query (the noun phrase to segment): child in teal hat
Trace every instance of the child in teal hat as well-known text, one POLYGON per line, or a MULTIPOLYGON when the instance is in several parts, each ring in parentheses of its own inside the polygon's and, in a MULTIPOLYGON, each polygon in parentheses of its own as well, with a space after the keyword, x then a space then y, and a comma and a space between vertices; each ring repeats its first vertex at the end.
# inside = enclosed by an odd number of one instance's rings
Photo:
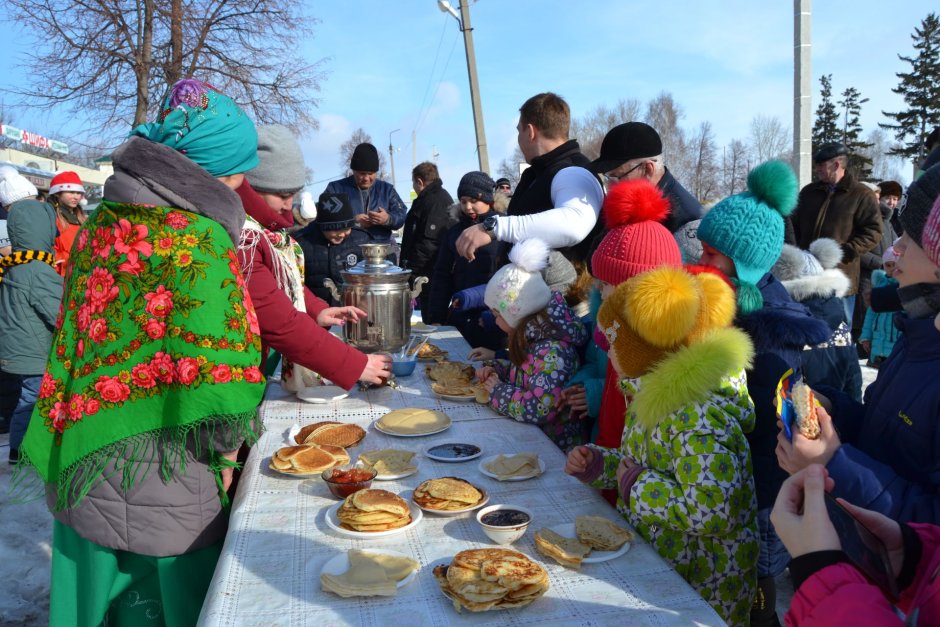
POLYGON ((729 197, 716 204, 702 219, 697 232, 704 248, 700 263, 720 270, 735 285, 738 307, 735 325, 749 335, 755 347, 754 362, 747 371, 748 390, 754 403, 757 417, 754 429, 746 435, 751 448, 758 509, 758 524, 761 543, 758 564, 758 593, 750 620, 751 626, 779 624, 775 612, 775 577, 783 572, 790 558, 769 522, 769 514, 780 486, 788 474, 778 466, 775 452, 777 431, 774 399, 778 382, 789 369, 800 374, 803 346, 825 342, 830 335, 829 326, 813 317, 805 307, 793 301, 783 286, 770 272, 780 255, 784 241, 784 220, 797 204, 798 186, 796 176, 788 165, 781 161, 769 161, 756 167, 748 174, 747 191, 729 197))

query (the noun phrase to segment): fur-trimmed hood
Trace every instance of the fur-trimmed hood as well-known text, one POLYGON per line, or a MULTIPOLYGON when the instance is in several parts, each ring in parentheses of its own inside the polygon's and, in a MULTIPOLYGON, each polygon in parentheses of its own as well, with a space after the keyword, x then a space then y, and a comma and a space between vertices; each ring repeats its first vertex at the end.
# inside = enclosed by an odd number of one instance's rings
POLYGON ((132 137, 114 151, 112 156, 115 173, 105 182, 104 199, 111 201, 142 205, 169 206, 193 212, 216 221, 225 228, 233 243, 237 245, 246 215, 239 196, 232 190, 195 163, 180 153, 166 146, 138 137, 132 137))
POLYGON ((847 276, 838 268, 824 270, 820 275, 806 276, 791 280, 780 281, 794 301, 801 302, 817 298, 844 297, 850 288, 850 282, 847 276))
POLYGON ((847 275, 838 268, 843 256, 842 248, 835 240, 828 238, 819 238, 811 243, 807 251, 791 245, 784 245, 779 258, 771 271, 795 301, 800 302, 820 298, 824 299, 834 297, 840 298, 846 295, 851 288, 851 283, 847 275))
MULTIPOLYGON (((692 403, 702 403, 718 392, 724 380, 742 372, 751 365, 754 353, 753 343, 743 331, 730 327, 713 331, 694 344, 682 347, 664 357, 646 374, 641 377, 638 391, 629 405, 630 411, 634 412, 639 422, 647 428, 652 428, 663 418, 692 403)), ((748 433, 753 427, 754 414, 748 414, 745 418, 751 423, 741 425, 743 431, 748 433)))
POLYGON ((738 315, 734 324, 749 335, 757 353, 774 352, 780 350, 794 350, 801 351, 804 346, 814 346, 826 341, 832 333, 828 325, 814 317, 805 306, 794 301, 780 282, 771 274, 767 272, 758 285, 765 304, 761 309, 746 315, 738 315))

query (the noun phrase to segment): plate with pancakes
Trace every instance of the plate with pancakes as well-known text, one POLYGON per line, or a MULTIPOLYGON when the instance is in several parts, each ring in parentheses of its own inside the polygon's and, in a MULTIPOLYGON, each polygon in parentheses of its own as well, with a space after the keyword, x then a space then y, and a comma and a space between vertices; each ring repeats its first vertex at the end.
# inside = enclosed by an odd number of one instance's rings
POLYGON ((578 516, 575 523, 559 524, 536 532, 535 541, 538 552, 567 567, 577 569, 582 564, 600 563, 620 557, 629 551, 634 536, 631 531, 604 517, 592 516, 578 516))
POLYGON ((292 440, 298 444, 328 445, 349 448, 356 446, 366 435, 366 431, 358 425, 333 421, 321 421, 301 427, 297 432, 292 434, 292 440))
POLYGON ((416 437, 435 434, 447 430, 451 425, 451 418, 444 413, 436 410, 413 408, 401 408, 388 413, 375 421, 374 425, 376 429, 384 434, 401 437, 416 437))
POLYGON ((438 330, 438 326, 429 325, 423 322, 420 321, 416 322, 411 322, 411 331, 415 333, 422 334, 430 334, 435 332, 438 330))
POLYGON ((298 445, 282 447, 273 454, 269 462, 269 468, 285 476, 298 477, 308 477, 320 475, 324 471, 335 466, 349 463, 349 457, 346 451, 341 447, 329 445, 302 444, 298 445))
POLYGON ((427 361, 438 362, 446 359, 448 355, 448 352, 435 345, 430 342, 426 342, 417 349, 416 358, 420 361, 427 361))
POLYGON ((521 481, 537 477, 544 473, 546 469, 544 462, 534 453, 521 453, 512 455, 506 455, 502 454, 485 458, 479 463, 478 469, 485 476, 501 481, 521 481))
POLYGON ((344 598, 368 596, 395 596, 398 590, 415 579, 420 569, 420 564, 410 557, 397 551, 386 549, 350 549, 331 558, 323 565, 319 576, 322 589, 344 598))
POLYGON ((433 573, 443 593, 453 601, 455 609, 459 612, 465 609, 474 612, 525 607, 546 593, 550 585, 548 573, 541 565, 519 552, 503 548, 466 549, 456 554, 449 563, 439 564, 433 568, 433 573))
POLYGON ((354 538, 365 539, 388 536, 403 533, 417 526, 423 517, 423 511, 416 505, 410 504, 401 497, 389 491, 378 489, 366 489, 351 494, 341 503, 333 506, 326 512, 326 522, 329 527, 341 535, 354 538))
POLYGON ((480 382, 476 381, 475 368, 470 364, 451 361, 443 361, 426 367, 425 372, 432 382, 430 387, 433 393, 440 397, 448 400, 465 401, 475 400, 480 403, 485 403, 489 401, 490 395, 480 382))
POLYGON ((343 399, 349 396, 349 392, 340 387, 333 385, 320 385, 307 387, 295 393, 300 400, 316 404, 323 404, 343 399))
POLYGON ((462 479, 454 477, 442 477, 442 478, 426 480, 416 487, 412 495, 412 500, 424 511, 443 516, 453 516, 472 511, 485 505, 489 500, 486 491, 462 479))
POLYGON ((359 461, 374 468, 377 472, 375 479, 380 481, 395 480, 410 476, 418 472, 418 467, 414 452, 397 449, 384 449, 360 453, 359 461))

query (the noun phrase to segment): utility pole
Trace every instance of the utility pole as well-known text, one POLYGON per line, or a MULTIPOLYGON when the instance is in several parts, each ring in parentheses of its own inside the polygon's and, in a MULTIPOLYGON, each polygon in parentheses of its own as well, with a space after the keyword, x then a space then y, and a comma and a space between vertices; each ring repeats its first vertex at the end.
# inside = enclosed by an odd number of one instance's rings
POLYGON ((793 164, 797 174, 800 188, 811 182, 812 167, 811 163, 812 142, 811 45, 811 0, 794 0, 794 59, 793 164))
POLYGON ((485 132, 477 75, 468 0, 459 0, 460 16, 454 9, 447 0, 438 0, 438 5, 441 11, 450 13, 458 22, 460 29, 464 36, 464 40, 470 87, 471 98, 476 137, 478 157, 480 170, 489 173, 488 151, 486 143, 485 132))
POLYGON ((401 129, 395 129, 389 133, 389 145, 390 165, 392 182, 392 186, 395 187, 396 183, 395 173, 394 158, 394 151, 392 143, 392 136, 394 132, 397 132, 401 129))

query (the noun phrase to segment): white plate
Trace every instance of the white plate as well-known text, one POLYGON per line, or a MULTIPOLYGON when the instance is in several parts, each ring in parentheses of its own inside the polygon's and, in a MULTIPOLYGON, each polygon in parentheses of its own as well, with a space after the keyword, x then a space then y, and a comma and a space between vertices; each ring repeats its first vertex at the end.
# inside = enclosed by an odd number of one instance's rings
POLYGON ((443 414, 447 419, 447 423, 436 429, 419 433, 405 433, 384 429, 380 423, 381 417, 372 422, 375 429, 382 433, 393 436, 400 437, 421 437, 440 433, 450 428, 452 424, 452 419, 441 412, 436 412, 443 414))
MULTIPOLYGON (((341 575, 347 571, 350 565, 347 553, 344 552, 337 555, 327 561, 322 567, 320 574, 341 575)), ((398 557, 414 559, 407 555, 397 551, 386 549, 371 549, 364 549, 371 553, 390 555, 398 557)), ((397 588, 401 588, 415 579, 420 569, 420 567, 396 583, 397 588)))
POLYGON ((447 442, 443 442, 430 445, 424 450, 424 454, 432 460, 449 463, 454 463, 463 462, 478 458, 482 455, 482 449, 478 445, 469 443, 447 442), (455 457, 450 457, 432 453, 432 449, 442 447, 472 447, 476 449, 476 453, 455 457))
MULTIPOLYGON (((626 542, 621 548, 616 551, 604 551, 592 550, 590 554, 582 560, 582 563, 598 563, 611 560, 621 556, 628 552, 631 546, 631 542, 626 542)), ((567 523, 550 527, 551 530, 565 537, 577 539, 575 523, 567 523)))
POLYGON ((373 479, 380 481, 386 481, 395 480, 407 477, 412 475, 418 472, 418 465, 417 460, 413 458, 411 463, 416 467, 412 470, 411 470, 396 474, 382 474, 378 475, 373 479))
POLYGON ((407 499, 412 519, 412 522, 405 526, 395 529, 385 531, 367 532, 361 532, 345 529, 341 527, 337 514, 338 509, 342 506, 343 502, 338 503, 331 507, 326 513, 326 522, 329 527, 341 535, 352 538, 367 539, 395 535, 403 533, 413 528, 419 524, 423 517, 423 511, 415 504, 407 499))
POLYGON ((486 469, 485 465, 490 463, 496 459, 499 455, 494 455, 481 460, 478 467, 479 471, 486 476, 497 480, 510 482, 517 481, 521 481, 536 478, 545 473, 546 469, 544 461, 540 458, 538 459, 540 471, 540 474, 532 476, 520 477, 516 477, 501 479, 495 474, 486 469))
POLYGON ((457 401, 462 402, 475 401, 475 395, 469 395, 465 396, 461 395, 453 395, 445 394, 434 392, 435 395, 442 399, 457 401))
POLYGON ((438 326, 428 325, 422 322, 411 323, 411 331, 415 333, 422 334, 430 334, 438 331, 438 326))
POLYGON ((296 393, 298 398, 307 402, 318 404, 323 404, 343 399, 348 397, 349 393, 341 387, 333 385, 324 385, 322 386, 314 386, 308 387, 296 393))
POLYGON ((483 493, 484 497, 479 503, 469 507, 457 510, 438 510, 424 507, 413 501, 412 502, 425 512, 445 517, 455 516, 476 510, 486 505, 490 500, 487 492, 480 488, 476 488, 483 493))

